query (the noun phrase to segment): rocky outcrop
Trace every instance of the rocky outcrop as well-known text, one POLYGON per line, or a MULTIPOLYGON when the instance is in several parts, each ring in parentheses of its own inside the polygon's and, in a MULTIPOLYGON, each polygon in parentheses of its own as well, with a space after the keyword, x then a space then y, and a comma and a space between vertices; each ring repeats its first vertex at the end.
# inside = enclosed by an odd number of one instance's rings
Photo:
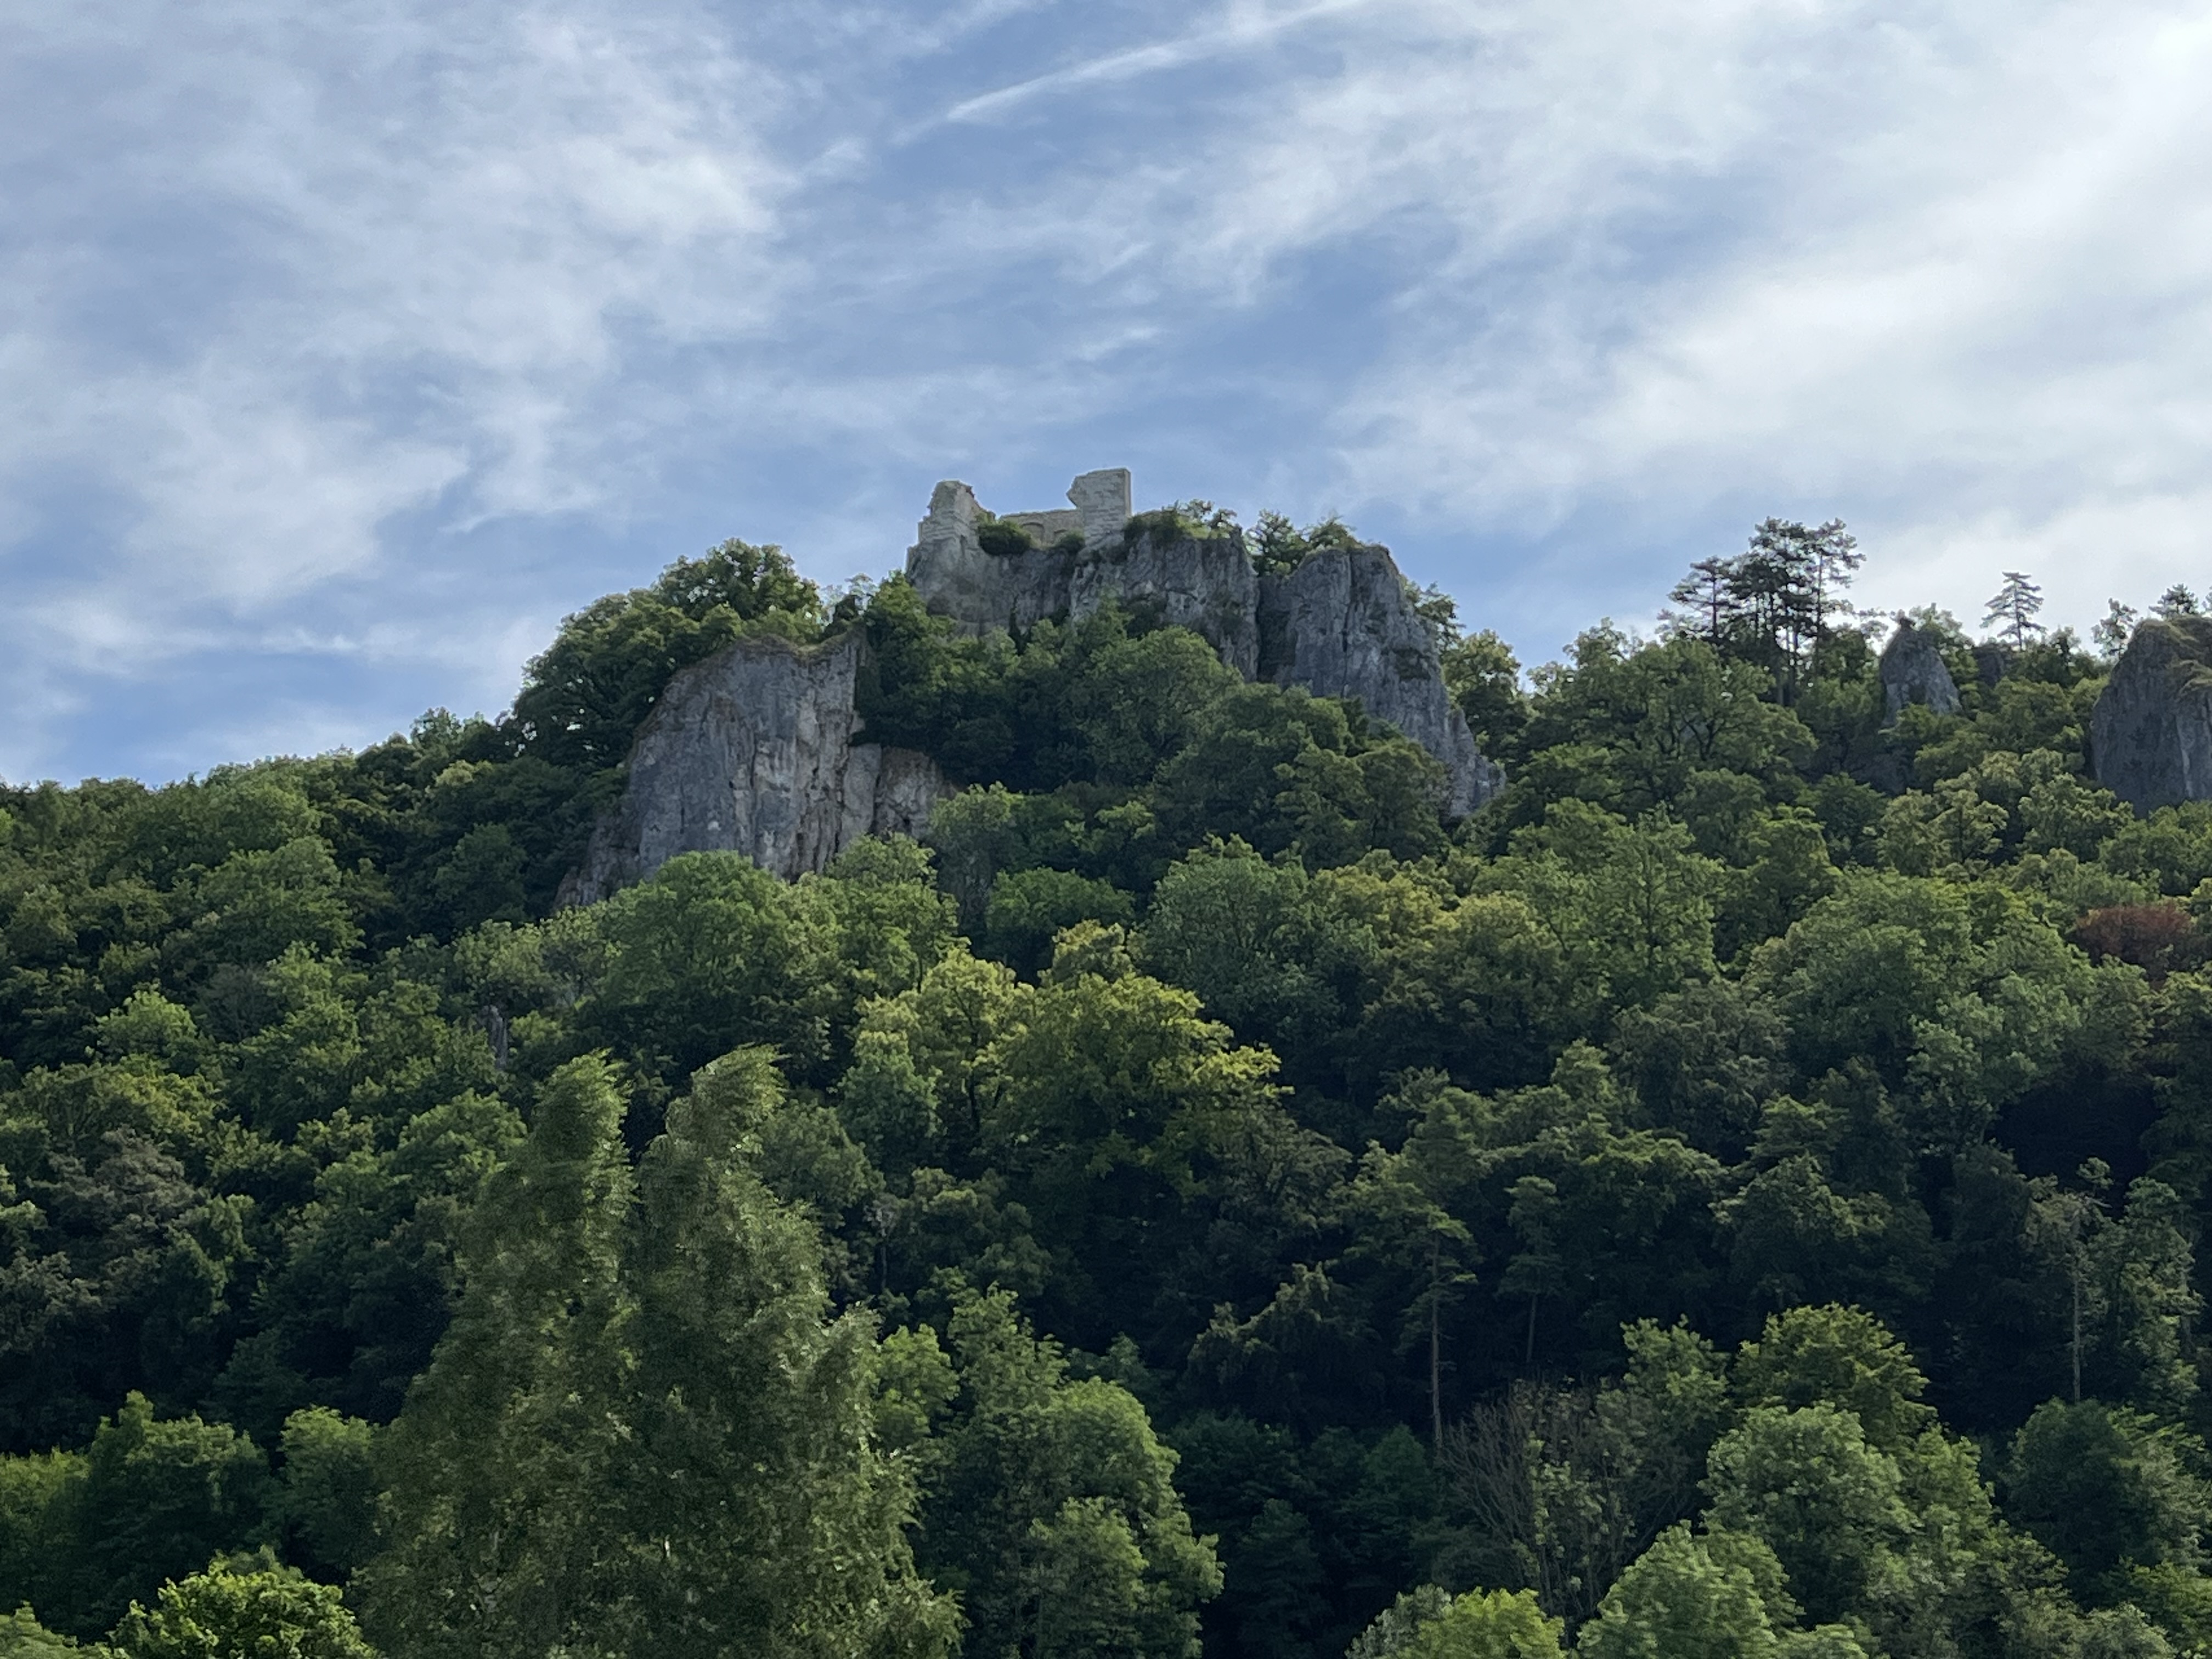
POLYGON ((1228 664, 1249 678, 1257 676, 1260 645, 1258 581, 1240 531, 1233 530, 1203 537, 1146 532, 1095 548, 1088 544, 1071 567, 1065 614, 1079 622, 1110 601, 1156 624, 1184 627, 1208 639, 1228 664))
POLYGON ((985 516, 969 486, 954 480, 939 483, 908 556, 907 574, 929 608, 978 634, 997 628, 1020 633, 1048 617, 1082 620, 1112 601, 1159 624, 1183 626, 1200 634, 1248 678, 1255 674, 1257 657, 1256 583, 1240 532, 1198 537, 1144 530, 1128 536, 1130 477, 1124 468, 1080 475, 1067 491, 1073 509, 1007 514, 1000 522, 1022 529, 1033 544, 1013 553, 987 550, 981 532, 985 516))
POLYGON ((1923 703, 1939 715, 1956 715, 1962 707, 1957 684, 1941 652, 1936 636, 1899 617, 1896 629, 1880 657, 1879 673, 1885 696, 1885 725, 1893 724, 1909 703, 1923 703))
MULTIPOLYGON (((1013 554, 986 552, 979 535, 982 513, 969 486, 955 480, 937 484, 927 515, 919 523, 916 543, 908 550, 906 573, 930 609, 979 634, 998 628, 1018 633, 1066 611, 1075 554, 1050 544, 1013 554)), ((1009 515, 1014 524, 1046 515, 1009 515)))
POLYGON ((1369 715, 1389 721, 1443 763, 1449 775, 1448 811, 1455 817, 1474 811, 1503 787, 1503 769, 1480 754, 1467 720, 1443 683, 1436 632, 1414 609, 1407 585, 1385 548, 1365 546, 1316 552, 1287 574, 1270 576, 1260 583, 1259 676, 1321 695, 1359 701, 1369 715))
POLYGON ((2142 623, 2118 661, 2093 710, 2090 737, 2093 766, 2098 782, 2142 811, 2188 800, 2212 799, 2212 617, 2179 616, 2142 623))
POLYGON ((1449 775, 1447 810, 1456 817, 1475 809, 1503 787, 1503 770, 1483 757, 1443 680, 1437 642, 1387 550, 1379 546, 1319 551, 1285 576, 1257 577, 1240 532, 1232 528, 1205 536, 1170 532, 1152 518, 1131 520, 1128 473, 1117 469, 1079 476, 1067 491, 1075 512, 1008 514, 1000 522, 1020 526, 1033 545, 1008 553, 986 550, 980 533, 986 517, 968 485, 951 480, 939 484, 908 557, 907 575, 930 609, 979 634, 998 627, 1018 632, 1050 617, 1082 620, 1110 601, 1153 623, 1181 626, 1202 635, 1241 674, 1359 702, 1370 715, 1395 725, 1443 763, 1449 775))
MULTIPOLYGON (((1161 514, 1132 520, 1129 473, 1114 468, 1078 477, 1067 493, 1071 508, 1009 514, 994 523, 964 483, 940 482, 907 558, 907 574, 927 606, 974 632, 1025 630, 1048 618, 1084 619, 1111 602, 1155 625, 1182 625, 1202 635, 1243 675, 1360 702, 1370 716, 1394 725, 1444 765, 1446 811, 1457 817, 1478 808, 1503 786, 1502 770, 1483 757, 1443 680, 1437 641, 1386 549, 1372 546, 1318 552, 1287 574, 1259 579, 1237 529, 1194 535, 1161 514)), ((564 902, 592 902, 653 873, 681 852, 735 850, 785 879, 824 869, 841 850, 869 834, 920 835, 948 787, 929 757, 856 741, 855 679, 866 645, 856 629, 817 647, 799 647, 769 637, 744 640, 674 676, 633 744, 623 799, 597 826, 583 865, 563 886, 564 902)))
POLYGON ((590 903, 653 873, 669 858, 691 851, 736 850, 784 879, 823 869, 846 847, 870 833, 918 836, 947 787, 933 761, 916 752, 855 742, 854 679, 865 639, 857 629, 818 646, 801 647, 772 637, 745 639, 676 675, 633 744, 623 799, 596 828, 585 862, 563 895, 569 902, 590 903))

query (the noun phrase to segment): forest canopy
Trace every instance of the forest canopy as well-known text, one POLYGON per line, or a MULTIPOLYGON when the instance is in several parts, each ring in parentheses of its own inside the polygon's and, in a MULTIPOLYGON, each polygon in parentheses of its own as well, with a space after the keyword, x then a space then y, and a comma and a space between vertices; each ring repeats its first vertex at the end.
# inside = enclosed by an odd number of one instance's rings
MULTIPOLYGON (((2136 617, 2118 603, 2091 647, 2040 623, 2035 584, 2008 571, 1976 637, 1942 612, 1914 613, 1959 686, 1960 711, 1887 707, 1877 660, 1888 627, 1845 603, 1860 555, 1844 526, 1772 521, 1684 576, 1656 638, 1599 623, 1533 672, 1430 592, 1448 688, 1508 785, 1472 817, 1444 818, 1437 762, 1358 705, 1239 678, 1199 635, 1118 609, 971 638, 896 577, 825 597, 775 548, 732 541, 570 617, 499 720, 432 714, 372 749, 226 768, 158 789, 120 780, 0 787, 0 1654, 1090 1656, 2093 1659, 2212 1652, 2212 1426, 2197 1245, 2212 1200, 2212 805, 2131 812, 2089 773, 2088 714, 2136 617), (957 786, 919 840, 866 840, 789 884, 732 854, 688 854, 599 904, 556 902, 642 721, 682 668, 759 633, 803 645, 860 629, 866 736, 927 752, 957 786)), ((1355 538, 1264 514, 1250 547, 1275 572, 1355 538)), ((1200 501, 1162 510, 1188 534, 1225 534, 1230 515, 1200 501)))

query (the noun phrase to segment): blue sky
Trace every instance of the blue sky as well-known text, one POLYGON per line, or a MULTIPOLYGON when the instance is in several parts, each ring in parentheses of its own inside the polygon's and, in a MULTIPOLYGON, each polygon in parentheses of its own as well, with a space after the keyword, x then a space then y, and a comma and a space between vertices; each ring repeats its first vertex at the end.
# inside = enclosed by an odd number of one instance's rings
POLYGON ((1646 623, 1676 573, 1766 514, 1849 520, 1869 554, 1860 599, 1975 613, 2008 568, 2034 574, 2063 621, 2212 574, 2212 15, 2203 5, 1977 0, 1365 0, 1272 4, 1030 0, 860 3, 264 0, 3 0, 11 45, 0 69, 0 777, 178 776, 228 761, 373 742, 431 705, 495 712, 562 614, 727 535, 781 542, 820 579, 895 568, 938 477, 961 477, 1001 510, 1054 505, 1076 471, 1130 465, 1140 507, 1198 494, 1243 511, 1340 512, 1538 663, 1600 615, 1646 623))

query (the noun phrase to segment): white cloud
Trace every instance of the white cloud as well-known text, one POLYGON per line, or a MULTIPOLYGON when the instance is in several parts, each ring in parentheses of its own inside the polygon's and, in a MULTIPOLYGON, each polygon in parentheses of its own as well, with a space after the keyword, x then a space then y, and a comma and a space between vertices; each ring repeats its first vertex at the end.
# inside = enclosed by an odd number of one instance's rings
POLYGON ((1279 9, 1262 4, 1230 3, 1213 23, 1170 38, 1085 57, 1054 70, 958 100, 940 118, 946 122, 988 121, 1050 95, 1093 85, 1132 80, 1252 49, 1291 29, 1372 6, 1376 0, 1320 0, 1316 3, 1279 9))
MULTIPOLYGON (((1370 303, 1384 325, 1301 471, 1316 495, 1411 506, 1467 533, 1537 545, 1599 507, 1644 547, 1701 532, 1713 511, 1752 497, 1785 511, 1844 512, 1868 533, 1870 586, 1968 607, 2002 562, 2039 563, 2059 606, 2086 622, 2090 587, 2148 593, 2197 568, 2212 395, 2212 20, 2184 5, 1755 3, 1715 0, 1578 7, 1405 1, 1313 17, 1292 49, 1224 10, 1187 33, 969 99, 954 113, 999 118, 1044 89, 1057 97, 1139 73, 1169 75, 1226 43, 1263 58, 1246 80, 1209 78, 1220 123, 1132 167, 1122 151, 974 215, 981 237, 1066 251, 1066 273, 1130 312, 1267 307, 1306 263, 1367 246, 1400 261, 1370 303)), ((1613 604, 1649 573, 1624 564, 1613 604)))
MULTIPOLYGON (((121 703, 101 686, 211 653, 384 665, 398 697, 495 704, 556 615, 589 599, 630 526, 711 519, 756 537, 805 530, 826 567, 892 562, 933 477, 1047 477, 1130 458, 1224 499, 1396 515, 1424 574, 1472 584, 1452 549, 1477 545, 1517 567, 1480 580, 1526 619, 1640 612, 1668 559, 1765 510, 1849 517, 1870 550, 1866 597, 1975 609, 2001 567, 2033 569, 2075 620, 2182 577, 2199 585, 2212 407, 2212 188, 2203 178, 2212 21, 2172 0, 1927 0, 1878 8, 1868 0, 1367 0, 1079 8, 1042 0, 715 9, 686 0, 205 4, 90 0, 21 12, 21 48, 0 66, 0 275, 16 306, 0 342, 0 680, 19 711, 0 769, 20 771, 121 703), (526 526, 544 554, 473 568, 500 526, 526 526)), ((337 701, 301 691, 207 732, 327 734, 337 701)))
POLYGON ((1474 141, 1408 182, 1401 151, 1379 141, 1311 155, 1313 122, 1292 109, 1243 163, 1255 177, 1318 179, 1295 216, 1337 224, 1366 202, 1368 224, 1417 199, 1452 226, 1439 277, 1407 287, 1400 347, 1375 364, 1345 410, 1346 467, 1369 496, 1425 498, 1434 511, 1527 535, 1607 501, 1653 541, 1746 492, 1855 519, 1874 550, 1869 584, 1965 606, 1993 585, 1997 563, 2039 565, 2064 611, 2086 621, 2087 590, 2153 592, 2198 561, 2212 398, 2212 184, 2192 161, 2212 149, 2212 29, 2170 9, 2068 5, 1929 14, 1911 31, 1841 6, 1752 15, 1721 7, 1654 9, 1668 38, 1634 29, 1601 52, 1589 11, 1532 8, 1530 15, 1579 21, 1518 35, 1520 87, 1547 94, 1523 127, 1486 118, 1471 68, 1387 59, 1354 70, 1322 100, 1391 131, 1410 97, 1425 131, 1464 77, 1474 141), (1680 216, 1692 242, 1669 247, 1669 216, 1680 216))
MULTIPOLYGON (((96 464, 132 523, 125 541, 221 602, 268 602, 369 562, 383 520, 461 480, 477 511, 557 511, 592 498, 591 469, 572 466, 577 417, 619 368, 625 331, 689 342, 748 334, 771 313, 777 203, 787 183, 748 125, 775 96, 771 82, 698 37, 585 15, 453 7, 319 9, 313 26, 281 9, 234 6, 201 22, 167 8, 113 6, 49 27, 46 58, 154 82, 125 107, 95 104, 64 148, 60 168, 106 210, 87 228, 74 204, 15 229, 15 273, 35 299, 33 342, 0 362, 15 419, 10 449, 96 464), (56 270, 32 271, 83 231, 128 234, 149 218, 188 281, 179 295, 112 248, 99 274, 135 316, 85 311, 56 270), (113 39, 127 25, 168 50, 142 54, 113 39)), ((20 151, 52 137, 20 129, 9 135, 20 151)))

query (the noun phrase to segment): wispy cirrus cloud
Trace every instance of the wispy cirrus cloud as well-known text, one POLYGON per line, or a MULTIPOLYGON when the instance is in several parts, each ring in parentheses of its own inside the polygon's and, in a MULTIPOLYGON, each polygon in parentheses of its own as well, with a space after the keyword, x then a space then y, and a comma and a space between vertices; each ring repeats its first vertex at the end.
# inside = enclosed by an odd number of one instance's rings
POLYGON ((2076 620, 2200 570, 2212 392, 2212 189, 2200 181, 2208 20, 2166 2, 1673 0, 1565 7, 1516 0, 1079 7, 1043 0, 840 8, 660 0, 280 7, 271 0, 18 8, 21 48, 0 66, 0 684, 15 710, 0 769, 186 770, 255 748, 368 739, 428 702, 495 707, 560 613, 719 534, 784 539, 821 576, 895 563, 933 478, 959 472, 1007 506, 1048 501, 1080 466, 1130 462, 1145 492, 1351 513, 1537 655, 1600 611, 1645 614, 1677 567, 1768 511, 1849 517, 1869 546, 1869 598, 1970 607, 2001 568, 2033 568, 2076 620))
POLYGON ((1121 82, 1186 67, 1251 49, 1300 27, 1371 8, 1385 0, 1321 0, 1317 3, 1284 8, 1243 3, 1230 5, 1217 21, 1168 39, 1115 49, 957 101, 940 118, 951 123, 988 120, 1049 95, 1094 85, 1121 82))

